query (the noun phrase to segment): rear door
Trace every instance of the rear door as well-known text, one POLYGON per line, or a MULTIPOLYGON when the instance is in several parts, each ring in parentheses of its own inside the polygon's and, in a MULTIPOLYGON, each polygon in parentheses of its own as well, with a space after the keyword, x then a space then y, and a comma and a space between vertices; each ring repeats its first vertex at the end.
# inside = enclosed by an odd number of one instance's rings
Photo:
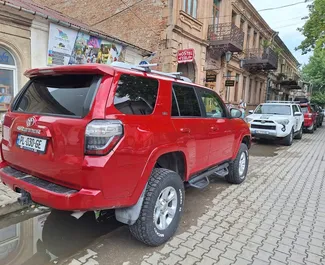
POLYGON ((172 122, 176 130, 179 145, 188 152, 187 154, 190 171, 189 174, 194 173, 204 169, 207 167, 210 143, 208 127, 204 123, 200 106, 197 95, 194 88, 191 86, 174 83, 173 86, 173 98, 172 117, 172 122))
POLYGON ((296 111, 297 112, 300 112, 297 106, 296 105, 292 105, 292 111, 293 115, 292 113, 294 120, 294 130, 296 133, 299 129, 300 131, 300 120, 301 116, 295 116, 296 111))
POLYGON ((232 157, 233 145, 235 141, 235 133, 233 130, 232 122, 234 122, 228 118, 227 113, 226 107, 218 95, 213 91, 208 89, 200 88, 196 88, 198 94, 203 105, 205 121, 208 125, 209 134, 211 141, 209 155, 209 165, 215 165, 227 160, 232 157))
POLYGON ((91 110, 93 105, 99 104, 99 102, 94 103, 96 94, 106 102, 109 87, 100 86, 101 81, 106 80, 110 83, 109 78, 91 74, 62 74, 64 75, 34 77, 27 86, 14 101, 11 111, 7 113, 4 120, 2 148, 4 160, 10 164, 39 177, 43 176, 51 179, 55 182, 63 182, 72 187, 79 187, 81 183, 81 177, 77 171, 81 171, 84 155, 84 147, 85 129, 90 120, 96 118, 101 120, 104 116, 104 104, 101 112, 97 110, 94 115, 91 110))

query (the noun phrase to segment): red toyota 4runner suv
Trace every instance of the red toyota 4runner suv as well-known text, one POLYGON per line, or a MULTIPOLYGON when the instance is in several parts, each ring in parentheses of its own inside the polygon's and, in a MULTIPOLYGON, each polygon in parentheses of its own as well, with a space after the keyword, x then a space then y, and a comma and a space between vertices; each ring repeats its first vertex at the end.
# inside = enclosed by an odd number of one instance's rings
POLYGON ((203 188, 209 184, 209 176, 214 175, 223 176, 230 183, 239 184, 245 180, 248 168, 248 150, 250 146, 251 138, 248 126, 240 117, 242 113, 235 109, 227 110, 225 104, 214 91, 185 81, 181 76, 152 71, 147 67, 132 66, 117 62, 114 66, 95 64, 68 66, 29 70, 24 74, 31 79, 18 94, 4 118, 1 151, 0 177, 3 183, 17 192, 22 193, 21 203, 32 201, 56 209, 70 211, 82 211, 115 209, 116 220, 129 225, 131 233, 139 240, 149 245, 156 246, 166 242, 175 232, 180 221, 184 203, 184 184, 198 188, 203 188))

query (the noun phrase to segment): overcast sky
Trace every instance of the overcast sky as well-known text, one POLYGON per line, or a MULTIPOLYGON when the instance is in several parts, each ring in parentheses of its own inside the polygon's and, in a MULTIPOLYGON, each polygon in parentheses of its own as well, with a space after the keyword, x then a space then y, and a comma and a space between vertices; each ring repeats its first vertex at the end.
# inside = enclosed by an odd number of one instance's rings
MULTIPOLYGON (((301 18, 308 15, 308 11, 307 4, 303 3, 289 7, 274 10, 266 11, 261 11, 260 13, 273 30, 278 31, 281 38, 297 59, 301 64, 307 63, 310 55, 301 55, 301 51, 295 51, 295 47, 297 47, 301 42, 304 39, 302 34, 296 29, 304 24, 304 22, 301 18)), ((302 2, 302 0, 249 0, 254 6, 257 10, 276 7, 302 2)))

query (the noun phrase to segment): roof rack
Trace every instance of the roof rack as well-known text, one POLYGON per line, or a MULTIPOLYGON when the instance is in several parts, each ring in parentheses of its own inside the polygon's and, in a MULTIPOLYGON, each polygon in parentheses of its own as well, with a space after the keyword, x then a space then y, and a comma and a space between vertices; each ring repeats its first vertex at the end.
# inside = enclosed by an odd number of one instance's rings
POLYGON ((289 104, 298 103, 299 105, 300 101, 285 101, 273 100, 269 100, 265 102, 268 103, 280 103, 289 104))
POLYGON ((167 73, 159 71, 153 70, 149 67, 157 66, 159 64, 146 64, 134 65, 126 63, 120 62, 114 62, 110 65, 114 67, 124 68, 122 69, 137 70, 143 72, 156 74, 159 75, 168 77, 180 80, 191 83, 194 83, 188 78, 180 75, 182 74, 181 72, 177 72, 167 73))

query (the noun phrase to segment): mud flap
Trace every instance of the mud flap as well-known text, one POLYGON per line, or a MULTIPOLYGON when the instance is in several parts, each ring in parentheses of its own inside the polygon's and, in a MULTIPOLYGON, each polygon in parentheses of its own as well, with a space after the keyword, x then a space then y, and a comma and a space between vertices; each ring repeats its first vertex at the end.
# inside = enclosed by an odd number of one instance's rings
POLYGON ((146 185, 143 191, 136 204, 132 206, 127 208, 123 208, 117 209, 115 210, 115 214, 116 220, 122 223, 129 225, 133 225, 137 220, 140 214, 140 213, 142 206, 147 185, 146 185))

